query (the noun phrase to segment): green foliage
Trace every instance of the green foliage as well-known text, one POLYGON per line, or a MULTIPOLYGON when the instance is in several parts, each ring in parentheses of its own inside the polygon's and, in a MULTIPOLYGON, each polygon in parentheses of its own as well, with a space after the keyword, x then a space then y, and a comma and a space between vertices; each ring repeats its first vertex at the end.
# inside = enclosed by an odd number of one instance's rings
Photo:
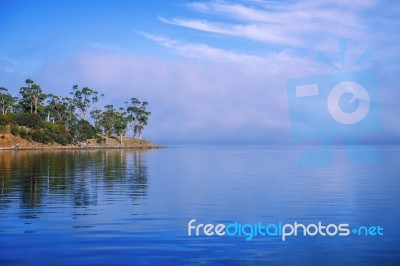
POLYGON ((122 145, 122 135, 123 137, 126 133, 128 128, 128 123, 133 120, 132 119, 127 113, 125 109, 120 107, 119 112, 116 112, 116 118, 114 126, 114 133, 120 136, 120 142, 122 145))
POLYGON ((105 143, 106 141, 107 140, 99 135, 97 135, 96 138, 96 143, 101 144, 105 143))
MULTIPOLYGON (((79 112, 80 119, 84 121, 87 112, 92 105, 99 101, 99 97, 98 92, 87 87, 84 87, 84 88, 80 90, 78 86, 79 85, 74 85, 73 88, 73 92, 69 93, 73 96, 73 102, 76 108, 79 112)), ((105 95, 99 95, 102 97, 105 95)))
POLYGON ((45 144, 48 144, 53 142, 50 136, 40 129, 36 129, 31 133, 33 141, 45 144))
POLYGON ((47 131, 51 133, 53 133, 58 134, 62 132, 63 130, 64 129, 62 124, 48 122, 44 122, 43 128, 47 131))
POLYGON ((59 123, 44 122, 44 128, 43 130, 44 134, 50 138, 51 142, 55 142, 64 145, 70 144, 74 141, 71 135, 65 128, 63 124, 59 123))
POLYGON ((0 125, 0 133, 6 133, 8 129, 7 130, 7 126, 3 125, 0 125))
POLYGON ((37 114, 40 106, 42 105, 43 100, 47 98, 47 95, 43 93, 41 87, 32 80, 28 79, 24 82, 26 82, 26 86, 25 87, 21 87, 20 92, 21 97, 20 102, 20 104, 26 112, 34 113, 37 114))
POLYGON ((0 114, 4 115, 12 112, 15 106, 18 99, 17 97, 13 97, 8 93, 7 92, 8 90, 3 87, 0 87, 0 114))
POLYGON ((32 141, 32 136, 31 132, 26 130, 22 128, 22 130, 21 128, 18 132, 21 137, 30 141, 32 141))
POLYGON ((14 136, 18 136, 20 134, 20 130, 18 126, 14 124, 12 124, 10 128, 11 135, 12 133, 14 136))
POLYGON ((142 131, 144 130, 144 126, 148 124, 148 120, 151 113, 152 112, 150 112, 146 110, 148 103, 149 102, 143 101, 144 102, 139 101, 136 97, 131 99, 131 104, 127 109, 128 114, 131 119, 131 123, 130 124, 132 129, 134 133, 134 138, 139 137, 137 138, 141 139, 142 131))
POLYGON ((19 136, 30 141, 33 141, 45 144, 56 143, 60 144, 65 145, 72 143, 73 139, 69 132, 65 129, 64 125, 60 124, 46 122, 42 122, 42 127, 34 127, 34 129, 20 127, 16 124, 12 124, 10 128, 11 133, 16 136, 19 136))
POLYGON ((95 138, 97 134, 96 135, 96 130, 89 122, 85 120, 81 120, 73 127, 71 131, 77 141, 86 141, 86 140, 91 138, 95 138))
POLYGON ((100 133, 102 132, 101 127, 102 129, 101 120, 102 122, 103 111, 98 109, 97 109, 90 111, 91 118, 94 120, 96 132, 100 133))
POLYGON ((60 136, 56 137, 55 141, 60 144, 63 145, 71 144, 72 142, 72 137, 69 135, 58 135, 60 136))
POLYGON ((8 113, 4 115, 2 114, 0 114, 0 125, 9 125, 13 123, 14 122, 14 118, 12 114, 10 113, 8 113))
POLYGON ((150 112, 146 111, 147 102, 142 102, 135 98, 131 98, 131 105, 126 108, 115 109, 113 105, 106 105, 103 110, 96 109, 91 111, 90 114, 94 122, 94 128, 89 122, 84 119, 87 114, 95 103, 102 97, 98 92, 87 87, 80 89, 77 85, 73 86, 71 97, 60 97, 56 95, 49 94, 45 94, 40 86, 30 79, 25 80, 26 85, 20 88, 19 93, 20 97, 13 97, 6 88, 0 87, 0 133, 7 131, 8 127, 13 135, 41 143, 58 143, 65 145, 77 142, 83 142, 95 137, 97 143, 103 143, 107 140, 96 134, 103 133, 112 138, 119 139, 121 143, 130 125, 134 133, 134 137, 140 138, 145 125, 147 125, 150 112))
POLYGON ((50 121, 54 122, 64 124, 64 127, 69 128, 73 125, 77 123, 78 119, 75 113, 76 111, 76 106, 75 106, 72 98, 66 97, 61 98, 55 95, 49 94, 48 97, 48 103, 44 109, 44 113, 49 123, 50 121))
POLYGON ((100 120, 100 124, 103 129, 106 136, 110 137, 113 133, 116 117, 115 112, 116 114, 116 112, 113 105, 106 105, 105 108, 105 112, 104 110, 101 114, 100 120))
POLYGON ((20 126, 25 126, 31 128, 38 128, 42 127, 43 123, 41 119, 37 114, 31 113, 20 113, 15 115, 15 119, 16 123, 20 126))
POLYGON ((8 124, 9 124, 6 118, 6 116, 0 114, 0 126, 4 126, 8 124))

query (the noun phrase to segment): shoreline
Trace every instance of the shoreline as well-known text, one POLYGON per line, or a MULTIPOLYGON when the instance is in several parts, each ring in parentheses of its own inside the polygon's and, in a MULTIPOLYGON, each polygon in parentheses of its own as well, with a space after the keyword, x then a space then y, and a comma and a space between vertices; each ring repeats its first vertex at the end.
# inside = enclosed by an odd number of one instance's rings
POLYGON ((78 150, 111 149, 162 149, 167 147, 161 145, 157 145, 145 140, 139 139, 135 139, 124 137, 122 145, 117 139, 103 136, 107 141, 104 143, 97 143, 95 139, 89 139, 85 142, 79 142, 74 144, 70 144, 64 145, 54 143, 48 144, 44 144, 24 139, 18 136, 14 136, 9 133, 0 134, 0 151, 2 150, 6 151, 13 150, 78 150))
POLYGON ((165 146, 156 145, 152 146, 96 146, 80 147, 76 146, 72 147, 54 146, 42 147, 38 146, 34 147, 20 147, 16 148, 10 147, 0 147, 0 151, 8 151, 29 150, 91 150, 120 149, 135 149, 142 150, 159 149, 163 149, 168 148, 165 146))

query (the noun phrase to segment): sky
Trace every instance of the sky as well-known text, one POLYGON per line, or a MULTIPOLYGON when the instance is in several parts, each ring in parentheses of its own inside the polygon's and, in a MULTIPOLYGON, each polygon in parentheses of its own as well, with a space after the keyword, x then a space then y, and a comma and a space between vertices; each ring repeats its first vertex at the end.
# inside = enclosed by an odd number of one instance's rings
MULTIPOLYGON (((293 118, 286 87, 288 79, 371 69, 376 73, 378 95, 373 100, 379 104, 379 130, 359 135, 360 141, 379 143, 400 143, 400 105, 396 102, 400 97, 398 76, 400 57, 400 3, 395 1, 362 0, 290 1, 251 0, 245 1, 185 1, 181 0, 113 1, 38 1, 0 0, 0 85, 16 95, 27 78, 33 79, 48 93, 67 96, 73 85, 86 86, 106 95, 96 106, 100 108, 109 103, 119 106, 133 97, 148 101, 151 114, 150 122, 143 135, 147 139, 162 144, 260 144, 293 143, 293 118), (361 64, 352 65, 366 50, 371 56, 361 64), (347 40, 346 53, 341 54, 340 44, 347 40), (323 54, 326 60, 318 60, 317 54, 323 54)), ((309 104, 302 107, 313 114, 323 116, 318 107, 309 104)), ((314 126, 304 120, 302 125, 312 130, 314 126)))

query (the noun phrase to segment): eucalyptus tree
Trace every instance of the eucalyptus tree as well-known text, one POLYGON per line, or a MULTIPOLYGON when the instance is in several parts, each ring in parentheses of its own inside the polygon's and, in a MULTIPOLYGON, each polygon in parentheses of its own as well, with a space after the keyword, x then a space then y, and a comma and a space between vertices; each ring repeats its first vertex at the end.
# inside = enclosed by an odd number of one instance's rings
POLYGON ((131 101, 130 105, 127 107, 127 111, 131 120, 130 125, 133 131, 133 138, 137 138, 141 139, 144 128, 148 123, 149 115, 150 117, 151 112, 147 111, 146 109, 149 103, 145 101, 141 102, 136 98, 132 98, 131 101))
POLYGON ((114 131, 114 129, 117 117, 116 115, 116 111, 113 105, 111 104, 104 106, 104 108, 105 110, 101 113, 100 124, 103 129, 104 133, 107 137, 111 137, 114 131))
POLYGON ((20 103, 25 111, 30 111, 28 112, 33 113, 37 114, 40 106, 42 105, 42 101, 47 98, 47 95, 43 93, 41 87, 32 80, 30 79, 25 80, 26 86, 21 88, 19 92, 21 96, 20 103))
POLYGON ((123 136, 125 136, 128 129, 128 125, 132 118, 133 117, 129 116, 126 109, 121 107, 118 112, 115 112, 116 120, 115 118, 114 129, 114 133, 120 136, 120 143, 123 144, 123 136))
POLYGON ((62 117, 63 111, 64 109, 61 101, 59 97, 55 95, 51 94, 48 94, 47 97, 47 104, 45 107, 45 112, 47 115, 47 122, 53 121, 51 122, 55 123, 53 122, 59 122, 63 120, 62 117))
POLYGON ((99 101, 99 96, 103 97, 105 95, 101 94, 100 96, 98 92, 87 87, 85 87, 81 89, 79 89, 78 85, 74 85, 73 88, 73 92, 69 93, 73 96, 73 102, 76 108, 79 113, 79 116, 80 120, 84 120, 88 111, 93 105, 99 101))
POLYGON ((104 107, 104 111, 99 110, 95 110, 91 112, 93 118, 103 130, 106 136, 110 137, 114 134, 119 136, 121 145, 123 143, 123 136, 125 136, 128 129, 128 125, 132 118, 128 114, 126 108, 119 108, 119 110, 116 110, 113 105, 107 105, 104 107))
POLYGON ((62 120, 64 124, 66 129, 68 129, 77 124, 77 120, 78 120, 75 114, 76 112, 76 107, 72 98, 68 97, 63 97, 61 100, 62 110, 61 114, 62 120))
POLYGON ((94 126, 96 130, 96 132, 100 132, 102 131, 101 129, 102 127, 101 123, 103 112, 103 111, 99 109, 95 109, 90 112, 90 115, 94 122, 94 126))
POLYGON ((7 89, 3 87, 0 87, 0 109, 2 114, 5 115, 6 113, 10 113, 13 112, 14 107, 18 100, 18 98, 13 96, 9 94, 7 89))
MULTIPOLYGON (((151 113, 147 110, 148 103, 145 101, 141 102, 136 98, 132 98, 125 108, 116 109, 113 105, 106 105, 103 110, 93 109, 93 105, 95 105, 103 95, 87 87, 81 89, 76 85, 73 86, 73 90, 70 97, 62 97, 52 94, 47 95, 43 93, 42 88, 31 79, 25 79, 26 86, 20 88, 19 93, 21 97, 14 97, 8 93, 7 89, 0 87, 0 115, 4 115, 11 112, 17 114, 9 116, 11 122, 7 122, 3 116, 3 119, 7 125, 12 123, 13 120, 23 127, 23 123, 17 122, 15 117, 24 122, 31 122, 34 118, 37 127, 44 126, 53 133, 62 131, 64 135, 54 141, 62 141, 62 143, 70 143, 74 139, 78 141, 82 141, 86 139, 95 137, 97 133, 104 133, 107 137, 118 136, 121 144, 123 144, 123 136, 125 136, 129 127, 133 129, 133 138, 137 138, 141 139, 144 128, 148 123, 149 117, 151 113), (90 115, 94 122, 95 128, 84 118, 90 110, 90 115), (56 123, 55 125, 51 125, 44 123, 40 123, 47 118, 48 122, 56 123), (65 130, 61 126, 65 126, 65 130), (43 102, 47 99, 46 103, 43 102)), ((55 138, 53 134, 50 138, 55 138)))

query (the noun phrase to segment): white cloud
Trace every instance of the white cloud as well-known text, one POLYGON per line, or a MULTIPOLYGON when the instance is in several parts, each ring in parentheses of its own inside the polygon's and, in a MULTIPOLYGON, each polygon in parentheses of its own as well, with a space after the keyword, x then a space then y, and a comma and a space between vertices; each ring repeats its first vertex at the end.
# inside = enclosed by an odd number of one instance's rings
POLYGON ((266 43, 272 43, 293 46, 309 46, 314 43, 316 38, 329 35, 331 39, 348 38, 354 38, 361 39, 366 37, 365 26, 358 12, 367 8, 371 8, 375 5, 375 1, 320 1, 288 2, 284 3, 267 1, 263 2, 259 1, 256 6, 249 4, 243 4, 224 1, 195 2, 188 5, 196 11, 208 13, 215 16, 215 20, 199 20, 191 18, 159 18, 162 22, 196 30, 248 39, 259 42, 266 43), (225 20, 224 24, 216 21, 225 20))
POLYGON ((186 19, 176 19, 178 18, 171 19, 159 18, 162 22, 170 24, 207 32, 238 37, 245 38, 256 41, 264 42, 281 43, 285 43, 293 45, 298 44, 293 38, 289 38, 281 33, 276 25, 241 24, 232 25, 224 24, 216 24, 211 22, 205 21, 194 20, 186 19))
POLYGON ((257 56, 221 49, 216 48, 203 44, 186 43, 164 37, 142 32, 138 32, 143 36, 150 40, 154 41, 159 44, 165 47, 173 50, 181 55, 188 57, 195 58, 205 58, 209 60, 226 61, 237 63, 241 63, 245 61, 255 63, 260 63, 264 62, 264 59, 258 56, 257 56))

